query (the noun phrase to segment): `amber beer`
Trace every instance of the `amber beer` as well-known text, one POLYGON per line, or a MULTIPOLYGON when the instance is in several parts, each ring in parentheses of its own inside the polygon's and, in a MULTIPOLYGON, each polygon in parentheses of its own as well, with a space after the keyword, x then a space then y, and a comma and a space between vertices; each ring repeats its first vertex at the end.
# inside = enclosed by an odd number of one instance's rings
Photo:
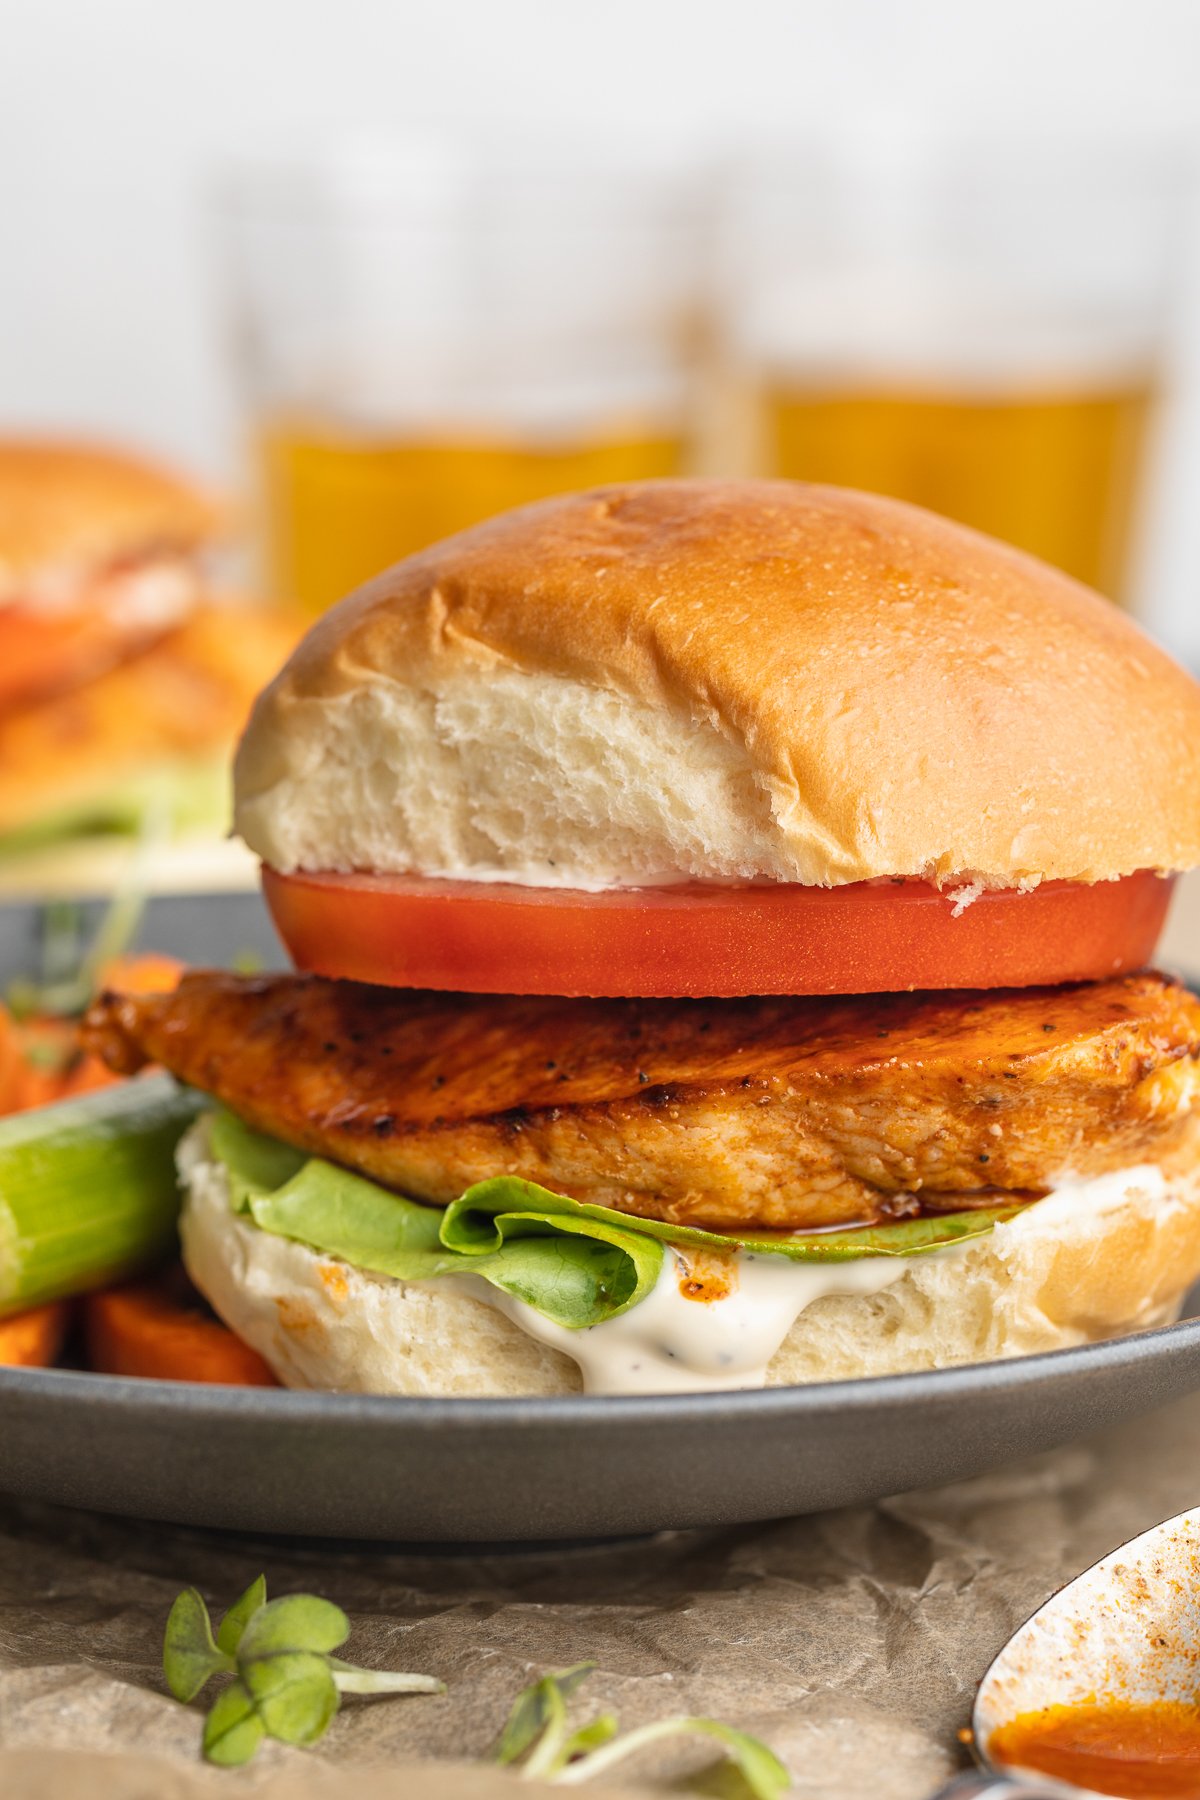
POLYGON ((683 440, 663 430, 637 429, 540 444, 481 437, 425 438, 363 434, 303 420, 280 420, 264 429, 261 438, 263 524, 271 589, 293 602, 307 615, 316 615, 362 581, 406 555, 493 514, 548 495, 615 480, 650 478, 681 472, 683 440))
POLYGON ((1125 599, 1131 537, 1153 399, 1152 382, 1145 378, 974 395, 913 386, 820 388, 779 383, 768 388, 765 401, 767 452, 773 471, 784 476, 859 487, 909 500, 1024 548, 1116 599, 1125 599))

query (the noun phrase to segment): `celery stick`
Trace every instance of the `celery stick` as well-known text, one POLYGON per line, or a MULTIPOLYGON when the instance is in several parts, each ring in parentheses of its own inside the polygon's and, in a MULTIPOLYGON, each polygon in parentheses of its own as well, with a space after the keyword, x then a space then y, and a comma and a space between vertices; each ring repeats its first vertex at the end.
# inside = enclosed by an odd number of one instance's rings
POLYGON ((156 1074, 0 1120, 0 1316, 53 1299, 99 1287, 137 1271, 168 1251, 173 1243, 179 1203, 173 1151, 181 1135, 206 1102, 202 1096, 178 1087, 169 1076, 156 1074))

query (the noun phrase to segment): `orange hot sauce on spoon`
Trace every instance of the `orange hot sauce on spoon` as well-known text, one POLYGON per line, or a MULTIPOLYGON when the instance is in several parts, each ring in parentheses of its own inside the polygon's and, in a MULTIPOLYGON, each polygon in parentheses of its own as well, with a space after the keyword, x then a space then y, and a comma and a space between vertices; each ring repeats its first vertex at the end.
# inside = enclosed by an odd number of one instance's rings
POLYGON ((1143 1704, 1104 1702, 1081 1706, 1059 1705, 1018 1715, 992 1732, 987 1748, 990 1760, 998 1766, 1019 1766, 1089 1790, 1130 1800, 1200 1800, 1200 1707, 1178 1702, 1143 1704))

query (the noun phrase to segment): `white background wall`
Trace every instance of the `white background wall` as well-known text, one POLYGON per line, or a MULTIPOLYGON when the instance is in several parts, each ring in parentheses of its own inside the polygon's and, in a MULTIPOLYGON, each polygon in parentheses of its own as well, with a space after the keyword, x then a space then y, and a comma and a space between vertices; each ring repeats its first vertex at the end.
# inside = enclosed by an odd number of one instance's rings
MULTIPOLYGON (((653 135, 705 150, 819 121, 883 115, 1015 125, 1200 132, 1200 0, 201 0, 0 0, 0 421, 119 431, 218 470, 228 465, 235 439, 204 222, 204 198, 214 167, 244 150, 293 145, 344 129, 479 119, 653 135)), ((1154 623, 1178 646, 1200 660, 1200 403, 1179 420, 1154 565, 1154 623)), ((1194 335, 1190 383, 1200 396, 1200 326, 1194 335)))

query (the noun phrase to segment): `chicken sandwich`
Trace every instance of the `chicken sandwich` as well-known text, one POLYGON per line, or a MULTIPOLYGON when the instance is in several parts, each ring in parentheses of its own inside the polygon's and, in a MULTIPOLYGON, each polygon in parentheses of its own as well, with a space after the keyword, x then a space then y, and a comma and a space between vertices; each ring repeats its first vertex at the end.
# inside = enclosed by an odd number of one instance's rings
POLYGON ((1112 606, 1031 558, 899 502, 799 484, 668 481, 570 495, 500 517, 399 564, 323 618, 258 702, 235 766, 238 830, 263 861, 266 896, 298 973, 249 977, 193 972, 172 995, 105 996, 92 1011, 90 1037, 118 1070, 156 1061, 215 1100, 182 1145, 185 1260, 212 1306, 292 1385, 417 1394, 681 1391, 886 1373, 1074 1345, 1169 1320, 1200 1269, 1200 1002, 1150 964, 1175 873, 1200 861, 1200 688, 1112 606))

